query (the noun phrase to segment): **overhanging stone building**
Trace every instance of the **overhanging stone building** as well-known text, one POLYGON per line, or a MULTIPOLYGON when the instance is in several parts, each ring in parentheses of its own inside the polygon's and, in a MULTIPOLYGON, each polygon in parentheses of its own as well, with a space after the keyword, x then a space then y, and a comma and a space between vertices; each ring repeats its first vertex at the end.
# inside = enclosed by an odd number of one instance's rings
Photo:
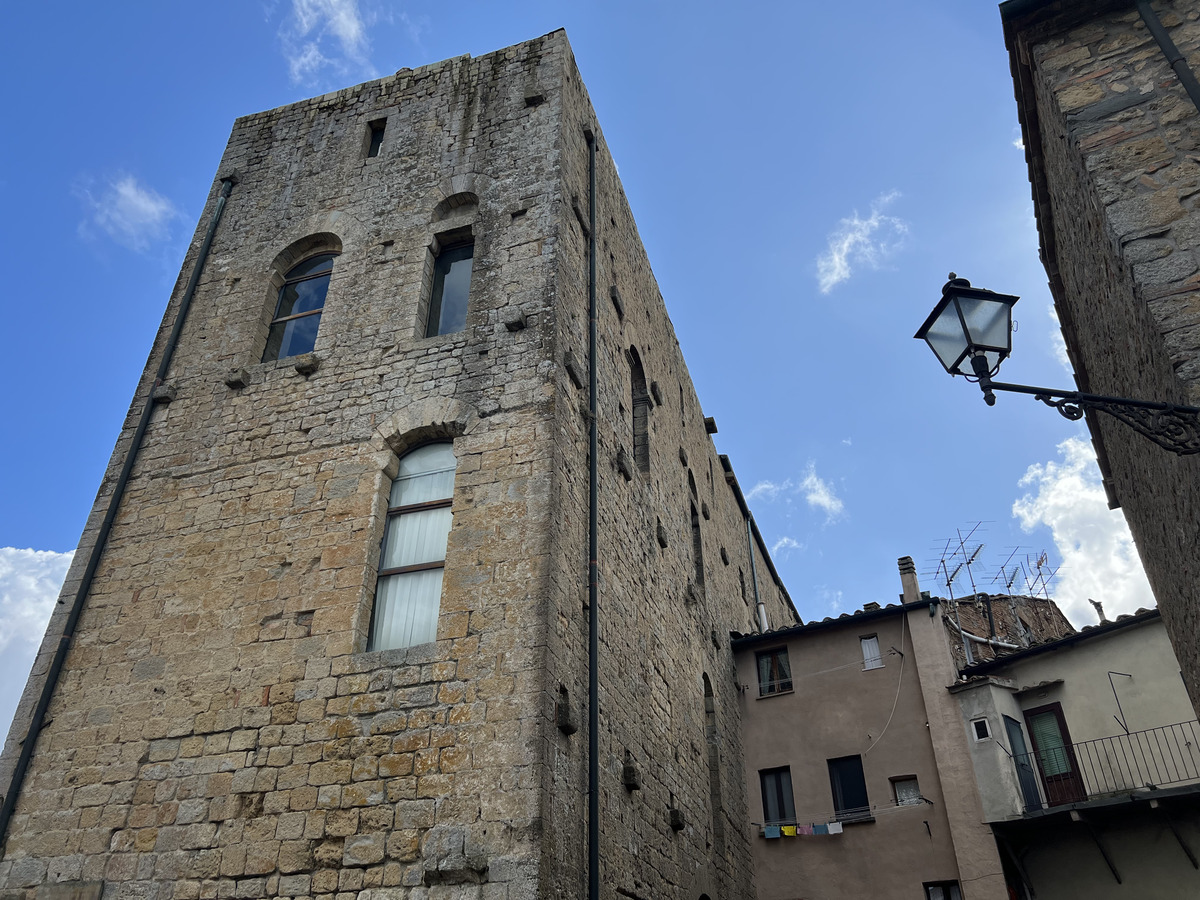
MULTIPOLYGON (((1187 0, 1010 0, 1001 6, 1044 261, 1079 391, 1200 406, 1200 112, 1195 73, 1200 70, 1200 7, 1187 0)), ((1200 704, 1200 457, 1172 455, 1112 418, 1088 416, 1111 505, 1124 509, 1195 707, 1200 704)))
POLYGON ((604 898, 754 896, 729 633, 798 621, 696 396, 564 32, 474 59, 464 56, 238 120, 0 761, 5 807, 0 897, 328 897, 520 900, 585 897, 587 784, 589 432, 588 261, 596 266, 598 407, 600 876, 604 898))

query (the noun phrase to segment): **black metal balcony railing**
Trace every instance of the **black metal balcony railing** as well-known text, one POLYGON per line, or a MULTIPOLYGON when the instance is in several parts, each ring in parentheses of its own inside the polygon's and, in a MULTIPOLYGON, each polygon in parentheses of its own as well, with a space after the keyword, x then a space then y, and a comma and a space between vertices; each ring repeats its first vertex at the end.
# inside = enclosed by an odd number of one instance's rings
POLYGON ((1200 782, 1200 729, 1196 720, 1147 730, 1038 750, 1013 757, 1024 798, 1026 812, 1054 806, 1119 795, 1135 791, 1200 782))

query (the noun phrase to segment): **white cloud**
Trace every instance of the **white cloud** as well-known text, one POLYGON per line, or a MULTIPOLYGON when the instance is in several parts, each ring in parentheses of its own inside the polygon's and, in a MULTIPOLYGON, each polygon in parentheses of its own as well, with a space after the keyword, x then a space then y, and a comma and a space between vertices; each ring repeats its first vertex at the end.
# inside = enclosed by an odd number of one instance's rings
POLYGON ((786 557, 791 550, 803 550, 805 546, 791 537, 785 536, 779 539, 771 548, 771 555, 774 556, 782 554, 786 557))
POLYGON ((757 482, 746 495, 747 500, 763 499, 767 502, 775 502, 781 495, 789 499, 793 495, 802 495, 809 506, 825 512, 827 523, 841 516, 844 511, 844 503, 835 493, 830 483, 819 477, 816 472, 814 463, 810 461, 802 479, 796 483, 791 478, 778 482, 764 480, 757 482))
POLYGON ((794 487, 790 479, 786 479, 782 482, 760 481, 746 494, 747 500, 753 500, 761 497, 770 502, 774 501, 781 493, 788 492, 794 487))
POLYGON ((1070 375, 1074 376, 1074 370, 1069 357, 1061 328, 1061 324, 1055 308, 1052 303, 1049 307, 1049 314, 1055 325, 1050 334, 1051 342, 1056 359, 1070 375))
POLYGON ((1049 527, 1062 561, 1053 597, 1076 627, 1097 622, 1089 598, 1102 602, 1108 618, 1156 605, 1122 513, 1108 509, 1094 454, 1087 441, 1071 437, 1057 446, 1062 460, 1032 465, 1020 481, 1020 487, 1034 490, 1014 502, 1013 512, 1026 532, 1041 524, 1049 527))
POLYGON ((280 33, 283 53, 288 62, 290 78, 295 84, 309 84, 322 69, 330 68, 339 76, 358 75, 370 78, 376 74, 369 61, 370 42, 367 33, 367 22, 360 11, 357 0, 292 0, 291 13, 285 21, 280 33))
POLYGON ((893 190, 877 198, 871 205, 870 215, 864 219, 856 211, 842 220, 830 236, 828 250, 817 259, 818 282, 821 293, 829 293, 836 285, 849 279, 853 273, 853 267, 860 265, 873 269, 879 268, 899 247, 908 229, 907 223, 898 218, 885 215, 883 210, 901 195, 893 190))
POLYGON ((73 554, 6 547, 0 549, 0 741, 6 730, 16 707, 73 554))
POLYGON ((816 475, 815 464, 810 462, 805 476, 799 487, 804 493, 805 499, 810 506, 825 511, 828 521, 832 521, 841 515, 844 510, 844 505, 842 500, 836 496, 830 484, 816 475))
POLYGON ((123 174, 109 180, 103 188, 93 191, 93 185, 86 181, 75 190, 88 209, 88 216, 80 225, 80 234, 86 238, 91 238, 100 231, 119 244, 137 252, 144 252, 153 243, 168 238, 171 222, 181 214, 170 201, 152 189, 139 184, 135 176, 123 174))

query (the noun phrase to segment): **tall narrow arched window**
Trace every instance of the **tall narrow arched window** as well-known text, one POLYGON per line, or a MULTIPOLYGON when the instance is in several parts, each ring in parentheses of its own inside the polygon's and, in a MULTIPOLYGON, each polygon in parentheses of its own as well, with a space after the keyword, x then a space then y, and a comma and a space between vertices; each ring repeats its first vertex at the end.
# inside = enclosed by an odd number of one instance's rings
POLYGON ((690 513, 693 548, 693 554, 695 586, 698 590, 702 590, 704 585, 704 566, 699 515, 694 504, 690 504, 690 513))
POLYGON ((642 472, 648 472, 650 468, 649 427, 649 416, 651 400, 643 367, 636 348, 630 347, 628 355, 630 367, 631 393, 633 416, 633 428, 632 433, 635 464, 642 472))
POLYGON ((337 254, 327 253, 308 258, 288 271, 279 290, 276 308, 270 327, 266 348, 262 358, 264 362, 276 360, 311 352, 314 346, 329 284, 334 260, 337 254))
POLYGON ((401 648, 434 641, 436 637, 447 540, 451 522, 451 508, 456 461, 451 443, 446 442, 425 445, 401 457, 398 474, 391 487, 368 650, 401 648))

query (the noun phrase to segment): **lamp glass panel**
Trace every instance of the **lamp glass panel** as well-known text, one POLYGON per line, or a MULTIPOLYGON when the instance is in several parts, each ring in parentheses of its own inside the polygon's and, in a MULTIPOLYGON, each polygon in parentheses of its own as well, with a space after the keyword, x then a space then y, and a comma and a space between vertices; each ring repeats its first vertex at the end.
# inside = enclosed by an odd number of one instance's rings
POLYGON ((924 336, 926 340, 946 369, 953 372, 956 363, 966 350, 967 343, 955 304, 951 302, 945 306, 930 325, 924 336))
POLYGON ((1009 347, 1011 314, 1011 304, 1002 300, 977 297, 957 297, 968 329, 971 343, 980 349, 992 348, 1001 351, 1006 355, 1009 347))

